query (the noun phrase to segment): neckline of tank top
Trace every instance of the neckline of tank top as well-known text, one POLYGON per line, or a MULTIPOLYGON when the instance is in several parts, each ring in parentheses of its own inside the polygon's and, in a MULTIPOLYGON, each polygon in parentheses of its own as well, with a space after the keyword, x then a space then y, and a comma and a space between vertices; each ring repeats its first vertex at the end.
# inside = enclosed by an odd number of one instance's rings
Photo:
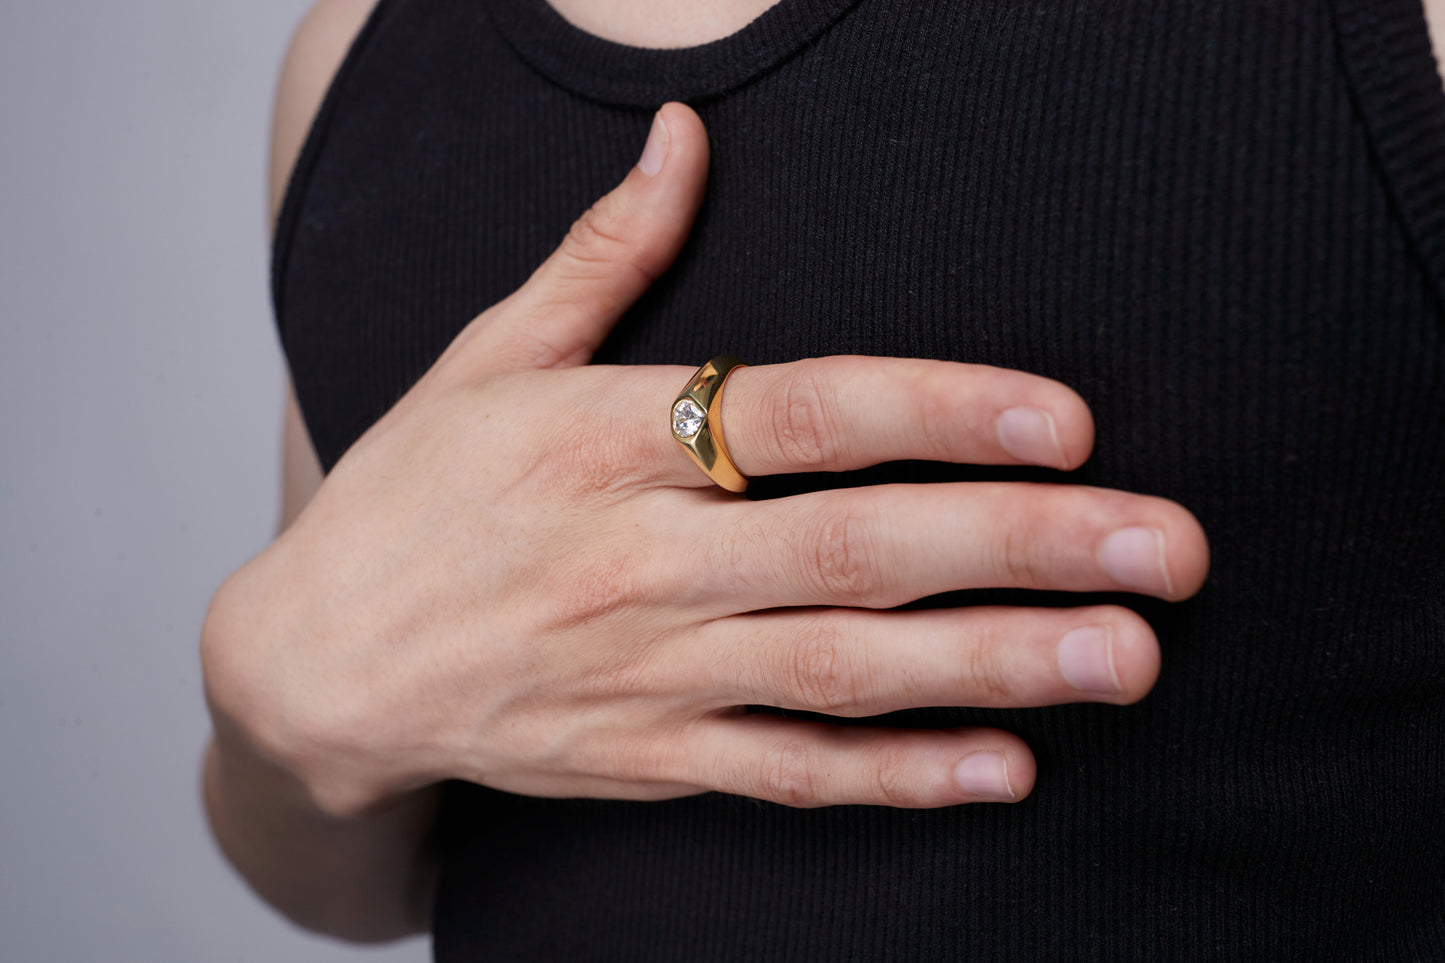
POLYGON ((637 47, 610 41, 578 28, 557 13, 546 0, 494 0, 485 7, 499 32, 523 60, 560 86, 588 98, 617 105, 654 108, 670 100, 694 102, 735 89, 771 69, 812 41, 861 0, 780 0, 741 30, 712 42, 691 47, 662 49, 637 47))

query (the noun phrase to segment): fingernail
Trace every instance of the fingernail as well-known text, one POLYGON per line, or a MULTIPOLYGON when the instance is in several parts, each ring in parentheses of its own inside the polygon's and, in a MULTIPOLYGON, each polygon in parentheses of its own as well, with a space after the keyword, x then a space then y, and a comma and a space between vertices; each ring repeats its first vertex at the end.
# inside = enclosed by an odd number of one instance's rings
POLYGON ((1066 464, 1066 458, 1059 440, 1055 424, 1050 414, 1042 410, 1029 407, 1015 407, 1007 409, 1000 414, 996 422, 996 433, 1001 446, 1012 456, 1024 462, 1063 468, 1066 464))
POLYGON ((1099 625, 1072 629, 1058 642, 1057 659, 1060 672, 1068 682, 1078 690, 1102 694, 1117 695, 1122 688, 1115 670, 1109 632, 1099 625))
POLYGON ((646 145, 637 165, 649 177, 654 176, 662 169, 670 144, 670 135, 659 111, 654 118, 646 145))
POLYGON ((1006 762, 1002 754, 995 751, 979 751, 965 757, 956 765, 955 778, 958 786, 963 792, 986 800, 1011 801, 1016 797, 1009 781, 1006 762))
POLYGON ((1173 585, 1164 560, 1165 554, 1164 536, 1161 530, 1151 527, 1128 527, 1113 532, 1104 539, 1099 548, 1097 557, 1100 565, 1110 576, 1122 585, 1156 594, 1174 595, 1173 585))

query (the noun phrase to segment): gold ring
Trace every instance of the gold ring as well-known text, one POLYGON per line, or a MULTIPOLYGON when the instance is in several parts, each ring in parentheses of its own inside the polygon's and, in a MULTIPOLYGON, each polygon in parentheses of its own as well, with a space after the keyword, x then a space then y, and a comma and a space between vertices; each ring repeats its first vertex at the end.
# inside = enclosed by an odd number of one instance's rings
POLYGON ((734 356, 720 355, 701 367, 671 406, 672 435, 684 448, 695 463, 720 487, 733 492, 745 492, 750 480, 739 471, 729 455, 724 439, 720 415, 722 391, 729 374, 746 364, 734 356))

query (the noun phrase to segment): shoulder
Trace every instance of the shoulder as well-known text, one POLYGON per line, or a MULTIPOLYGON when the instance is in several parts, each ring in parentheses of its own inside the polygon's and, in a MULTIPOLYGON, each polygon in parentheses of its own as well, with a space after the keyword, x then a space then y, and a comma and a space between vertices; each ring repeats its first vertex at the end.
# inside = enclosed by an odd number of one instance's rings
POLYGON ((277 88, 272 122, 269 175, 269 207, 271 222, 275 221, 291 173, 313 122, 332 80, 351 46, 370 16, 378 0, 316 0, 295 30, 284 60, 277 88))

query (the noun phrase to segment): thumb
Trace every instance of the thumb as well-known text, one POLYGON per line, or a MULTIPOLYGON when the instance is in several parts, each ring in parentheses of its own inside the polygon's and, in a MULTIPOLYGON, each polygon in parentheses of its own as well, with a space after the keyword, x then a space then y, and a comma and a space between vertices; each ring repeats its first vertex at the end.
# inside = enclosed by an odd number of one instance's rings
POLYGON ((673 262, 685 242, 702 200, 709 162, 707 131, 695 111, 680 103, 668 103, 656 113, 642 156, 620 185, 597 202, 575 222, 564 241, 518 291, 492 309, 496 313, 481 335, 488 367, 508 369, 562 367, 585 364, 620 317, 673 262))

